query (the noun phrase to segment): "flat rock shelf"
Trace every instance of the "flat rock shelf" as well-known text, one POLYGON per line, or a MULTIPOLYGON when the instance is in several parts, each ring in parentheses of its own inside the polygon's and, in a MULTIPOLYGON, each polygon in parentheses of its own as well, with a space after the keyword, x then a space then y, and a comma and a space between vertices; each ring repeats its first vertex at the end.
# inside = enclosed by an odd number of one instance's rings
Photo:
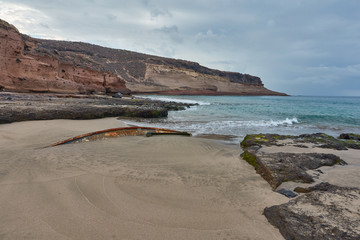
POLYGON ((8 123, 21 121, 36 120, 67 119, 91 119, 109 117, 126 117, 155 118, 166 117, 169 110, 182 110, 191 105, 191 104, 172 103, 127 97, 128 98, 114 98, 104 95, 81 95, 47 94, 0 93, 0 123, 8 123))
POLYGON ((293 240, 314 239, 346 239, 351 240, 360 239, 360 191, 358 187, 360 183, 360 178, 358 174, 360 163, 360 146, 359 135, 350 133, 342 134, 337 138, 321 133, 294 136, 269 134, 259 134, 247 135, 240 144, 244 151, 241 155, 243 159, 253 166, 258 174, 269 183, 273 190, 292 199, 286 203, 264 208, 264 214, 270 223, 279 229, 284 238, 293 240))

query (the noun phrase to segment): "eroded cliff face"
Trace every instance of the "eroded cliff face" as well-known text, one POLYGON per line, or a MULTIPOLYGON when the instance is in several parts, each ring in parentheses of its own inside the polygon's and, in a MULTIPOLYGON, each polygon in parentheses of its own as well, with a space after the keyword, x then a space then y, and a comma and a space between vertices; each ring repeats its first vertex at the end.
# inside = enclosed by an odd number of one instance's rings
POLYGON ((95 93, 110 93, 115 92, 144 94, 149 93, 162 94, 231 95, 285 95, 285 94, 272 91, 265 88, 260 78, 246 74, 231 72, 226 72, 207 68, 194 62, 159 57, 123 50, 112 49, 86 43, 36 39, 20 34, 15 27, 1 20, 0 25, 0 88, 5 88, 10 91, 29 92, 95 93))
POLYGON ((103 72, 87 68, 80 67, 60 60, 55 55, 45 54, 32 54, 25 50, 36 46, 36 41, 24 41, 23 37, 15 27, 1 20, 0 21, 0 87, 9 91, 26 92, 47 92, 70 93, 95 93, 118 92, 128 93, 130 92, 125 85, 125 81, 119 78, 116 74, 109 72, 103 72))
POLYGON ((208 95, 266 95, 279 94, 265 89, 259 78, 248 75, 239 75, 237 81, 230 81, 229 77, 215 74, 210 74, 198 72, 192 69, 186 68, 179 68, 167 65, 163 65, 148 63, 146 63, 146 70, 143 82, 129 82, 126 86, 134 92, 141 92, 156 93, 160 92, 163 94, 185 94, 208 95))

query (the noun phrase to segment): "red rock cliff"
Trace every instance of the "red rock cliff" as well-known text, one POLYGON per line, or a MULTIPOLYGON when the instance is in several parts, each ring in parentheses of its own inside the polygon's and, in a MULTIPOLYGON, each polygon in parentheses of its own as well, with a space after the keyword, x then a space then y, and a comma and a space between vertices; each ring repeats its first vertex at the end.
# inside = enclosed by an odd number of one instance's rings
POLYGON ((10 91, 25 92, 47 92, 70 93, 95 93, 118 92, 127 93, 131 92, 125 87, 125 81, 121 79, 114 73, 75 66, 74 65, 60 60, 55 55, 39 54, 31 54, 23 48, 28 48, 36 43, 28 41, 26 42, 23 37, 15 27, 1 20, 0 21, 0 87, 10 91))
POLYGON ((214 95, 285 95, 285 94, 272 91, 265 88, 259 77, 233 72, 227 72, 207 68, 195 62, 159 57, 123 50, 112 49, 86 43, 35 39, 22 34, 13 26, 1 20, 0 25, 0 87, 13 91, 28 92, 97 93, 109 93, 113 92, 132 93, 179 94, 214 95))

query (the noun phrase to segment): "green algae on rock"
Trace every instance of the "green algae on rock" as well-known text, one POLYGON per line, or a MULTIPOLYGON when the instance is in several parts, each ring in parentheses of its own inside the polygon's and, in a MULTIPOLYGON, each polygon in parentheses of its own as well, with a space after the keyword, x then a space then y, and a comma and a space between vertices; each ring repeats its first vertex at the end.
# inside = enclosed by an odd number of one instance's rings
POLYGON ((271 186, 274 190, 284 182, 291 181, 295 182, 308 183, 314 182, 313 177, 307 173, 307 170, 314 170, 324 166, 332 166, 336 164, 343 165, 347 163, 334 154, 314 153, 286 153, 282 152, 272 153, 265 153, 260 150, 264 146, 268 147, 273 146, 284 146, 285 142, 280 142, 280 140, 289 140, 289 144, 295 147, 303 148, 308 146, 302 144, 311 143, 316 145, 314 146, 332 148, 346 150, 345 146, 352 146, 343 141, 321 133, 320 133, 295 136, 272 134, 257 134, 247 135, 240 144, 244 151, 241 155, 242 158, 255 168, 256 172, 262 176, 271 186))
POLYGON ((241 155, 242 158, 251 165, 255 168, 256 171, 258 168, 258 164, 256 158, 256 156, 247 151, 244 151, 241 155))

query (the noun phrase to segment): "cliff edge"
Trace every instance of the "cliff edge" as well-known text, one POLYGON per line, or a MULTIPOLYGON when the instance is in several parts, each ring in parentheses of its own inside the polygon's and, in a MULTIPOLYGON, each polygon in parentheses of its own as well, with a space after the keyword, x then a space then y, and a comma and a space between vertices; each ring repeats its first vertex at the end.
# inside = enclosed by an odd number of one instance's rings
POLYGON ((26 92, 82 93, 87 94, 92 93, 105 94, 119 92, 126 94, 171 94, 178 95, 183 94, 206 95, 287 95, 266 89, 259 77, 233 72, 227 72, 207 68, 195 62, 160 57, 123 50, 112 49, 86 43, 37 39, 21 34, 14 26, 0 19, 0 89, 5 89, 9 91, 26 92))

